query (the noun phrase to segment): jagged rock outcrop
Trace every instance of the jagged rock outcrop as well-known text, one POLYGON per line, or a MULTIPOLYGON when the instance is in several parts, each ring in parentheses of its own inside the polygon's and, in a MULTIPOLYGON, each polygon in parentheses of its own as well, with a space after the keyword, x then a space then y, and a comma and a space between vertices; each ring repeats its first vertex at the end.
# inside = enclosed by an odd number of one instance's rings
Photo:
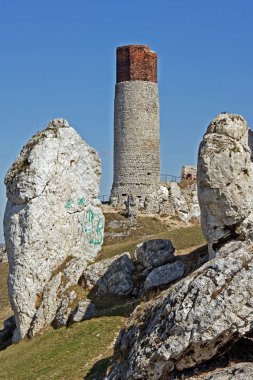
POLYGON ((118 337, 115 348, 114 361, 106 380, 120 380, 147 379, 152 380, 169 379, 179 371, 192 367, 213 357, 252 329, 253 305, 253 261, 252 248, 247 246, 246 243, 232 241, 223 246, 217 253, 217 257, 205 264, 195 272, 180 281, 170 289, 163 292, 156 298, 137 307, 118 337))
POLYGON ((99 207, 100 203, 97 198, 99 189, 100 167, 100 161, 97 152, 81 139, 75 130, 64 119, 55 119, 49 123, 48 127, 31 138, 25 146, 5 177, 6 191, 8 200, 4 220, 4 230, 10 268, 8 282, 10 300, 15 315, 17 327, 12 341, 16 341, 28 335, 32 336, 52 322, 63 299, 68 293, 68 289, 77 282, 88 262, 97 256, 103 241, 104 217, 99 207))
MULTIPOLYGON (((249 362, 245 362, 247 363, 241 363, 235 364, 227 368, 221 370, 215 371, 215 373, 203 377, 203 380, 252 380, 253 378, 253 363, 249 362)), ((197 380, 199 376, 194 378, 197 380)), ((195 380, 192 378, 188 379, 191 380, 195 380)))
POLYGON ((239 115, 229 114, 219 114, 211 123, 208 127, 205 135, 199 149, 198 162, 198 172, 197 176, 198 184, 198 194, 201 211, 201 221, 204 234, 208 242, 210 255, 214 257, 217 244, 227 239, 235 238, 239 236, 243 239, 253 241, 253 174, 252 151, 253 146, 252 133, 243 117, 239 115))
POLYGON ((184 186, 177 183, 173 182, 167 184, 168 192, 168 202, 170 211, 168 215, 175 215, 185 222, 191 221, 192 220, 199 219, 200 215, 200 210, 198 200, 197 192, 196 183, 190 183, 192 182, 186 183, 189 181, 184 181, 184 186))
POLYGON ((208 257, 206 250, 197 254, 177 255, 171 241, 164 239, 154 239, 137 244, 135 252, 132 256, 127 252, 109 259, 100 260, 95 263, 91 264, 84 270, 79 282, 85 289, 90 291, 92 295, 99 298, 109 294, 114 295, 142 296, 150 291, 158 288, 163 289, 182 277, 183 275, 188 274, 202 265, 207 261, 208 257))
POLYGON ((128 196, 124 206, 120 205, 119 198, 113 197, 110 199, 112 208, 123 208, 127 216, 131 217, 135 217, 139 214, 169 216, 177 216, 181 221, 187 222, 199 220, 200 216, 200 211, 197 193, 196 183, 191 181, 183 181, 186 182, 182 185, 175 182, 165 182, 158 188, 143 199, 132 195, 128 196))
POLYGON ((72 305, 78 296, 74 290, 71 291, 67 292, 61 299, 60 303, 55 313, 55 317, 53 321, 52 322, 52 326, 55 328, 59 328, 65 326, 67 326, 71 316, 72 312, 72 305))
POLYGON ((81 280, 84 287, 91 290, 95 285, 97 289, 95 294, 100 297, 106 294, 125 295, 132 293, 134 286, 133 279, 134 265, 132 261, 129 253, 125 253, 116 256, 111 259, 106 259, 90 265, 84 270, 81 280))
POLYGON ((164 216, 178 216, 178 218, 185 222, 191 221, 192 220, 199 219, 200 215, 200 210, 198 201, 196 183, 185 181, 184 186, 179 186, 181 185, 175 182, 166 182, 158 189, 148 196, 145 199, 144 203, 139 202, 139 198, 135 199, 135 207, 138 212, 145 214, 158 214, 164 216))

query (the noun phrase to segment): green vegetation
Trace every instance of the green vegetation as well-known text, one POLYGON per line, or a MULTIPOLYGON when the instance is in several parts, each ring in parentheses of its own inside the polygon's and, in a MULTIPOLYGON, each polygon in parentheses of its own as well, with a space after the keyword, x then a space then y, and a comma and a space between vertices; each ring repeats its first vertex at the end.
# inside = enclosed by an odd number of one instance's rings
MULTIPOLYGON (((7 350, 0 352, 0 374, 1 379, 16 379, 20 380, 45 379, 89 379, 89 377, 85 377, 89 372, 94 376, 91 370, 94 364, 100 360, 110 357, 113 351, 113 342, 120 328, 124 321, 122 317, 113 316, 111 317, 101 317, 79 323, 69 327, 56 330, 51 329, 45 332, 41 335, 29 341, 25 340, 16 345, 9 347, 7 350)), ((102 375, 104 370, 104 366, 96 368, 97 376, 102 375)))
MULTIPOLYGON (((25 380, 40 379, 53 379, 70 380, 74 379, 95 380, 103 380, 112 355, 114 342, 121 327, 137 304, 137 300, 124 297, 106 296, 99 300, 94 298, 91 291, 88 296, 95 303, 98 313, 96 318, 56 330, 49 328, 42 334, 31 340, 25 340, 0 352, 0 380, 11 379, 25 380)), ((193 251, 200 255, 202 248, 196 251, 196 247, 206 243, 199 225, 182 228, 172 228, 169 224, 155 218, 144 217, 139 219, 138 226, 127 226, 122 228, 128 230, 126 235, 117 239, 106 238, 99 260, 127 251, 134 253, 136 244, 147 239, 162 238, 171 239, 175 247, 185 253, 193 251)), ((12 314, 8 302, 6 281, 8 268, 7 264, 0 264, 0 322, 12 314)), ((124 216, 117 214, 106 214, 107 232, 116 231, 107 226, 113 220, 125 222, 124 216)), ((80 299, 87 295, 87 291, 79 287, 80 299)))
POLYGON ((0 264, 0 328, 1 330, 2 321, 3 321, 11 315, 11 309, 9 303, 7 285, 8 265, 8 263, 4 263, 0 264))
MULTIPOLYGON (((118 240, 117 243, 113 242, 109 239, 105 239, 101 255, 100 254, 98 260, 102 260, 106 258, 109 258, 124 252, 134 253, 137 244, 143 241, 153 239, 170 239, 177 250, 180 250, 205 244, 205 240, 200 226, 196 225, 182 228, 173 228, 169 225, 156 218, 144 217, 140 217, 138 221, 138 229, 130 231, 129 235, 118 240)), ((125 219, 121 214, 105 214, 107 226, 111 220, 124 221, 125 219)), ((111 229, 107 227, 106 232, 111 232, 111 229)))

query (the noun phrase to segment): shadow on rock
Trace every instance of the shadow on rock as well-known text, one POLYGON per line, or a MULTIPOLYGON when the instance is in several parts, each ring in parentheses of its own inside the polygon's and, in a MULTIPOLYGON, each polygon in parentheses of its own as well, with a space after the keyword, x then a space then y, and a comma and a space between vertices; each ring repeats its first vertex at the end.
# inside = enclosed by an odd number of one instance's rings
POLYGON ((137 246, 137 253, 133 259, 128 252, 109 259, 102 260, 89 265, 83 273, 79 281, 79 287, 85 289, 87 299, 79 301, 74 311, 72 311, 68 321, 68 325, 77 322, 95 317, 108 316, 119 316, 128 317, 134 309, 143 299, 147 299, 155 293, 157 294, 161 291, 168 288, 203 265, 208 259, 207 245, 198 248, 187 254, 174 254, 174 248, 169 240, 152 240, 137 246))
POLYGON ((110 363, 111 357, 109 357, 100 360, 93 365, 93 367, 92 367, 84 378, 83 380, 102 380, 104 379, 106 375, 107 369, 110 363))

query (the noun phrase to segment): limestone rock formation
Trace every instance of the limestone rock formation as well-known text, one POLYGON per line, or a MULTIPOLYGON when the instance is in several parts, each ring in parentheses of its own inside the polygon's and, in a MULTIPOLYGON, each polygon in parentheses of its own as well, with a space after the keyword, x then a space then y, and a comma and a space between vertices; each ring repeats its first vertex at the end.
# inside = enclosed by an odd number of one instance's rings
MULTIPOLYGON (((247 363, 241 363, 235 364, 229 367, 222 370, 215 371, 215 373, 208 375, 203 378, 203 380, 249 380, 253 379, 253 363, 249 362, 245 362, 247 363)), ((189 380, 193 380, 191 377, 189 380)), ((197 380, 196 376, 195 379, 197 380)))
POLYGON ((107 294, 126 295, 131 293, 134 287, 132 275, 134 270, 134 265, 132 261, 129 253, 123 253, 112 258, 103 260, 88 266, 86 270, 83 272, 82 279, 83 284, 86 288, 91 289, 96 285, 97 289, 96 293, 98 297, 107 294))
POLYGON ((75 310, 73 312, 71 318, 71 322, 78 322, 89 319, 96 315, 96 310, 95 305, 89 300, 85 300, 87 301, 80 301, 77 306, 75 310))
POLYGON ((100 161, 97 152, 81 139, 75 130, 64 119, 55 119, 49 123, 47 128, 33 136, 24 147, 7 174, 5 180, 7 196, 8 200, 4 220, 4 230, 10 268, 8 282, 10 301, 15 314, 17 327, 12 341, 16 341, 28 335, 32 336, 53 321, 58 308, 72 285, 76 284, 88 262, 96 257, 103 241, 104 218, 97 197, 99 189, 100 167, 100 161))
POLYGON ((61 328, 59 327, 67 326, 69 321, 72 314, 72 305, 75 300, 77 296, 76 292, 73 290, 69 292, 68 292, 62 297, 61 298, 60 304, 57 309, 55 313, 55 317, 53 321, 52 322, 52 326, 55 328, 61 328))
POLYGON ((137 307, 118 337, 115 348, 114 361, 106 380, 135 379, 147 379, 152 380, 169 379, 171 375, 209 359, 223 350, 227 346, 244 335, 252 329, 253 303, 253 256, 251 250, 245 243, 232 241, 228 243, 219 250, 217 257, 205 264, 195 272, 180 281, 170 289, 165 291, 159 296, 148 302, 137 307))
POLYGON ((214 256, 217 243, 224 241, 225 239, 234 238, 241 236, 242 239, 253 241, 253 174, 252 151, 253 146, 252 133, 243 117, 239 115, 229 114, 220 114, 212 121, 207 130, 199 149, 198 162, 198 194, 201 211, 201 221, 204 234, 208 242, 210 255, 214 256))
POLYGON ((148 291, 155 288, 160 287, 167 285, 176 280, 182 277, 185 271, 185 264, 180 261, 175 261, 174 263, 170 264, 166 264, 152 270, 148 275, 144 283, 144 291, 148 291))
POLYGON ((197 194, 196 183, 191 183, 187 184, 187 180, 184 186, 180 186, 180 184, 173 182, 167 184, 168 192, 168 200, 170 211, 170 215, 176 215, 182 220, 186 222, 190 221, 193 219, 199 219, 200 215, 200 211, 197 194))
MULTIPOLYGON (((151 193, 149 194, 143 199, 132 195, 128 197, 125 206, 126 215, 135 217, 139 214, 170 216, 176 216, 184 222, 188 222, 194 220, 199 219, 200 215, 200 209, 198 200, 196 184, 191 182, 185 181, 184 187, 175 182, 168 182, 164 183, 151 193)), ((118 198, 112 197, 111 202, 112 206, 118 208, 119 203, 120 203, 118 198)))
POLYGON ((153 240, 149 240, 144 242, 137 245, 136 250, 134 255, 136 263, 144 269, 149 269, 149 270, 162 265, 176 260, 174 255, 175 249, 172 244, 170 240, 158 239, 153 240))

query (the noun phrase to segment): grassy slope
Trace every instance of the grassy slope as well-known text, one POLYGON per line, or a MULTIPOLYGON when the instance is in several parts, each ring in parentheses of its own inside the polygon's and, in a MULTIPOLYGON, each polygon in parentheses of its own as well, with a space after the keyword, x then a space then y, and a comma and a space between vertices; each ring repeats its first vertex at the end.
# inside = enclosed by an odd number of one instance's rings
POLYGON ((7 287, 7 283, 8 265, 7 263, 4 263, 0 264, 0 329, 2 325, 2 321, 6 319, 7 317, 11 315, 11 309, 9 303, 7 287))
MULTIPOLYGON (((102 378, 113 350, 113 343, 121 327, 134 305, 129 306, 123 298, 109 297, 104 299, 96 306, 100 316, 91 320, 82 322, 69 327, 57 330, 49 329, 39 336, 30 341, 26 340, 5 350, 0 352, 0 379, 75 379, 98 380, 102 378)), ((182 249, 199 245, 205 243, 199 226, 195 226, 170 230, 167 226, 152 218, 142 218, 141 228, 135 231, 118 243, 105 242, 101 259, 126 251, 133 252, 135 246, 138 242, 152 238, 168 238, 172 240, 176 248, 182 249)), ((10 314, 10 308, 8 304, 6 283, 7 271, 7 264, 0 264, 0 290, 1 299, 0 322, 10 314)))
POLYGON ((0 353, 0 379, 16 379, 21 380, 30 379, 81 379, 90 377, 86 376, 96 361, 112 356, 113 347, 112 343, 115 337, 124 321, 124 317, 101 317, 79 323, 68 328, 64 328, 57 330, 50 329, 43 334, 30 341, 24 341, 5 350, 0 353))
MULTIPOLYGON (((112 257, 123 252, 127 252, 134 253, 136 245, 144 240, 157 239, 170 239, 177 250, 180 250, 195 246, 203 245, 205 242, 202 231, 199 225, 196 225, 183 228, 172 228, 166 224, 161 222, 155 218, 141 217, 139 220, 140 228, 133 232, 127 237, 120 240, 116 244, 109 241, 105 241, 102 251, 102 254, 99 259, 103 259, 112 257)), ((118 214, 110 214, 106 216, 106 221, 109 222, 112 217, 119 220, 125 219, 118 214)))

